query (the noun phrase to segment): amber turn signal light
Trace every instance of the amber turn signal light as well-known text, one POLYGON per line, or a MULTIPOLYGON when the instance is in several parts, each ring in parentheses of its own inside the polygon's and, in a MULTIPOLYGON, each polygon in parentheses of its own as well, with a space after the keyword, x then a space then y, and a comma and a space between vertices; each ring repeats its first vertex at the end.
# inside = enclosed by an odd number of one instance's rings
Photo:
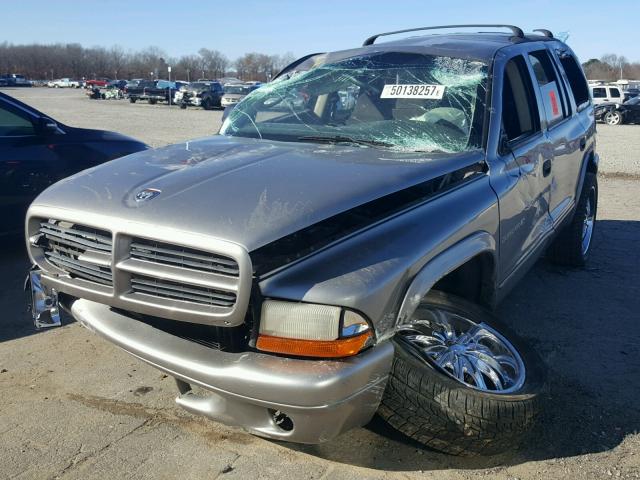
POLYGON ((328 341, 318 340, 306 340, 278 337, 259 334, 256 346, 258 350, 269 352, 295 356, 308 357, 337 358, 352 356, 360 352, 372 337, 371 331, 368 331, 361 334, 350 337, 328 341))

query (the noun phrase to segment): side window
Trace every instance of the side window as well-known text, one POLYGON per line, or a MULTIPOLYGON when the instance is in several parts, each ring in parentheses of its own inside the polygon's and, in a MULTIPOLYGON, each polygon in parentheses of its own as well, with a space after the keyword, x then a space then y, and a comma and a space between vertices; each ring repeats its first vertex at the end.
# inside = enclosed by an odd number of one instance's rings
POLYGON ((581 67, 572 54, 559 52, 560 62, 567 76, 577 108, 580 109, 585 104, 589 102, 589 91, 587 82, 581 67))
POLYGON ((606 88, 602 87, 595 87, 597 88, 593 88, 593 98, 606 98, 607 96, 606 92, 606 88))
POLYGON ((0 104, 0 137, 35 135, 35 130, 33 125, 29 120, 10 111, 4 106, 0 104))
POLYGON ((610 88, 610 96, 613 98, 620 98, 621 95, 619 89, 615 88, 610 88))
POLYGON ((543 102, 545 111, 545 117, 550 125, 569 116, 570 110, 564 94, 564 88, 561 93, 562 84, 559 79, 550 57, 545 49, 529 53, 529 60, 539 87, 543 102))
POLYGON ((504 132, 509 141, 518 140, 540 131, 539 116, 531 79, 527 66, 522 56, 517 56, 510 60, 505 67, 504 81, 502 97, 502 120, 504 132))

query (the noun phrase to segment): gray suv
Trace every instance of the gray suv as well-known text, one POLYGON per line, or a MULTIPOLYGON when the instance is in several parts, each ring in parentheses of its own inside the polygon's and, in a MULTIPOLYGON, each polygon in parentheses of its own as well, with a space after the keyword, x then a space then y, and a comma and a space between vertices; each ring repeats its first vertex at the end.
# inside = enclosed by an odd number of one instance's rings
POLYGON ((371 36, 360 48, 303 57, 228 111, 219 135, 131 155, 65 179, 43 192, 29 208, 26 235, 30 255, 34 316, 39 326, 59 324, 59 305, 82 324, 133 355, 176 378, 179 392, 176 402, 188 410, 268 438, 307 443, 324 442, 379 415, 399 431, 432 448, 457 455, 491 454, 516 445, 533 423, 540 408, 545 377, 540 358, 490 312, 541 255, 564 265, 583 266, 589 257, 597 207, 595 124, 587 83, 574 52, 545 29, 530 35, 511 25, 448 26, 457 33, 419 36, 381 43, 378 37, 440 27, 407 30, 371 36), (479 26, 483 33, 459 33, 479 26))

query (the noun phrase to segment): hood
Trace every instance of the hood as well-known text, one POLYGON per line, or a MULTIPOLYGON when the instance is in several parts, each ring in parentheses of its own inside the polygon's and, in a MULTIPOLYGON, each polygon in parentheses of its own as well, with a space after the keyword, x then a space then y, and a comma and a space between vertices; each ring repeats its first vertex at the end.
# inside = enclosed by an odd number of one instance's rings
POLYGON ((104 215, 141 223, 164 226, 232 241, 251 251, 299 230, 360 205, 482 160, 480 151, 455 155, 447 154, 405 153, 367 147, 274 141, 222 136, 216 136, 130 155, 84 171, 61 181, 47 189, 35 200, 34 204, 104 215), (146 188, 156 192, 150 199, 136 202, 136 195, 146 188))
POLYGON ((134 138, 115 132, 102 130, 71 127, 64 125, 63 128, 66 132, 80 137, 85 141, 96 141, 119 142, 133 142, 138 143, 142 146, 147 147, 144 143, 134 138))

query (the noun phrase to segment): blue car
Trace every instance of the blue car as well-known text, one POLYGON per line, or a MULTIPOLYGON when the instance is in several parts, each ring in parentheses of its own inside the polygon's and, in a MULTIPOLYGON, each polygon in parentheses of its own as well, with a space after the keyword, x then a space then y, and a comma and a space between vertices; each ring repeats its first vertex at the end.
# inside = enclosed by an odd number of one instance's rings
POLYGON ((22 231, 27 207, 36 196, 48 186, 72 174, 122 156, 147 149, 147 145, 132 138, 112 132, 71 127, 55 121, 46 115, 6 94, 0 93, 0 206, 3 222, 0 228, 0 237, 22 231))

